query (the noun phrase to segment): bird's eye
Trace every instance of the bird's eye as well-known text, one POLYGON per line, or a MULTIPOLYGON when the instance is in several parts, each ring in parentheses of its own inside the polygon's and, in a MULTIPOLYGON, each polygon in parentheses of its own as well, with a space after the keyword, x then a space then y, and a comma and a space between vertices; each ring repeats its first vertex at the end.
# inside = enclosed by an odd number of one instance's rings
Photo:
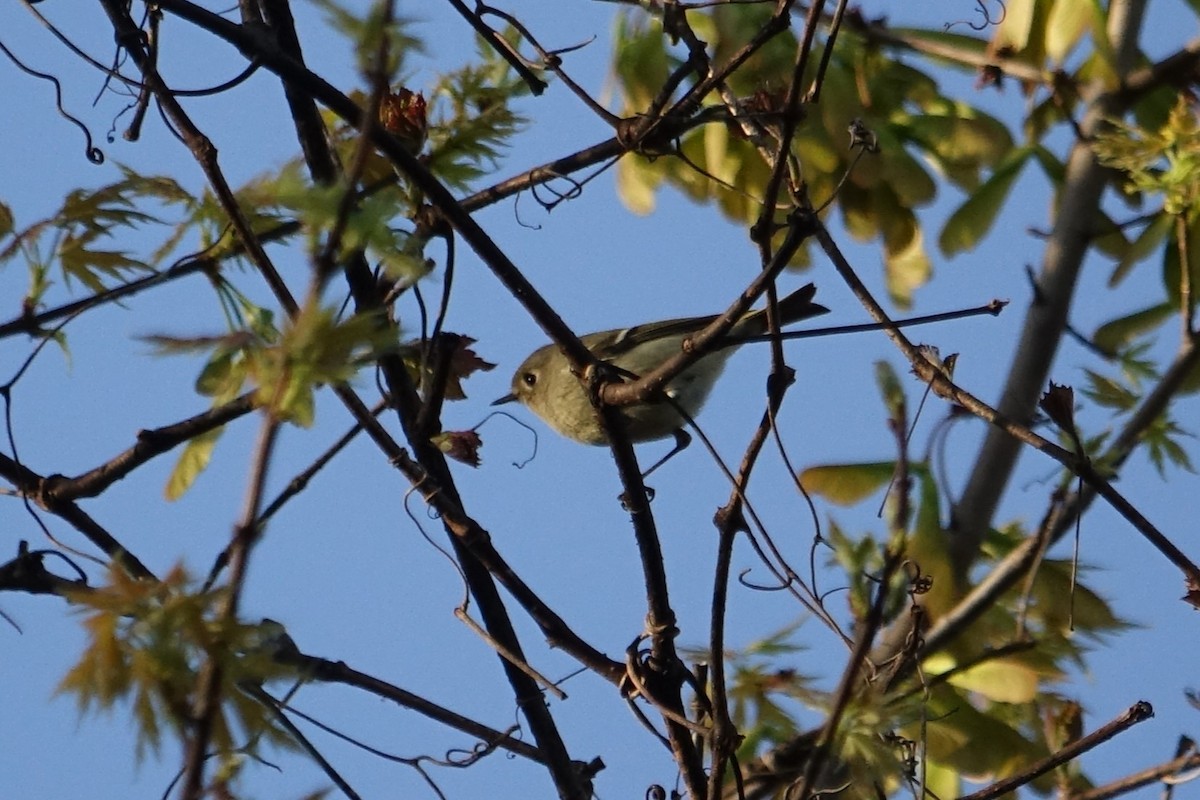
POLYGON ((533 372, 526 372, 521 375, 521 381, 528 387, 532 387, 538 382, 537 374, 533 372))

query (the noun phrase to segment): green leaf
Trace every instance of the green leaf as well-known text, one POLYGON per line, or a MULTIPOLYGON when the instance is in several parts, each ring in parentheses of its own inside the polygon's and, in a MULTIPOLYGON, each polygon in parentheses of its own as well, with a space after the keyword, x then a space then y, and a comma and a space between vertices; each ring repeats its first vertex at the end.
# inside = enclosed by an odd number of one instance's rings
POLYGON ((1071 596, 1071 565, 1067 560, 1046 560, 1038 573, 1033 592, 1034 603, 1048 628, 1066 635, 1073 630, 1076 635, 1081 634, 1094 638, 1128 629, 1134 626, 1116 615, 1107 601, 1085 585, 1077 580, 1074 586, 1073 603, 1067 603, 1065 599, 1071 596))
POLYGON ((1136 406, 1140 398, 1139 394, 1112 379, 1090 370, 1084 370, 1088 380, 1088 386, 1083 389, 1084 394, 1102 406, 1115 409, 1119 411, 1128 411, 1136 406))
POLYGON ((181 737, 192 723, 190 700, 197 684, 197 673, 203 663, 216 663, 221 681, 216 695, 222 703, 213 715, 212 748, 223 758, 233 754, 236 722, 238 739, 246 741, 264 734, 274 742, 284 742, 284 736, 260 705, 244 697, 236 687, 247 681, 257 683, 289 673, 268 661, 243 656, 264 636, 258 634, 259 627, 223 619, 215 613, 223 593, 195 591, 185 570, 176 566, 161 581, 139 580, 111 568, 108 584, 70 593, 70 599, 82 615, 87 641, 80 658, 59 684, 57 692, 74 694, 81 710, 112 709, 117 703, 132 702, 139 756, 145 747, 157 749, 163 729, 169 726, 172 733, 181 737))
MULTIPOLYGON (((1044 0, 1010 0, 1005 6, 1004 17, 997 27, 992 44, 994 49, 1009 48, 1018 53, 1024 51, 1035 38, 1034 33, 1035 11, 1037 3, 1044 0)), ((1037 58, 1031 58, 1036 64, 1037 58)))
POLYGON ((886 485, 893 477, 895 466, 894 461, 850 464, 811 466, 800 473, 799 478, 806 491, 825 497, 829 501, 839 505, 852 505, 861 501, 886 485))
POLYGON ((1132 248, 1132 246, 1121 227, 1103 210, 1096 210, 1096 221, 1093 228, 1097 233, 1092 240, 1091 244, 1095 251, 1117 261, 1122 260, 1132 248))
POLYGON ((1162 303, 1132 313, 1105 323, 1097 329, 1092 338, 1093 343, 1102 350, 1108 353, 1117 353, 1139 336, 1157 328, 1174 315, 1175 310, 1170 304, 1162 303))
POLYGON ((914 290, 927 282, 932 274, 932 264, 925 249, 922 230, 918 227, 914 227, 911 232, 911 238, 897 247, 890 237, 886 237, 884 257, 889 295, 895 302, 903 307, 910 306, 914 290))
POLYGON ((314 249, 319 248, 318 239, 336 230, 340 233, 338 258, 369 249, 393 277, 403 277, 415 280, 429 271, 425 261, 409 251, 414 247, 420 247, 422 243, 391 227, 389 223, 404 213, 406 200, 396 191, 381 191, 360 200, 345 214, 344 203, 347 187, 341 184, 326 186, 315 185, 302 175, 298 163, 285 166, 275 178, 258 182, 243 192, 242 199, 256 209, 263 206, 283 208, 293 213, 304 225, 314 249))
POLYGON ((1119 285, 1135 266, 1146 259, 1159 248, 1173 227, 1174 218, 1166 213, 1158 213, 1141 231, 1118 262, 1108 282, 1110 288, 1119 285))
POLYGON ((15 220, 13 215, 9 206, 0 201, 0 238, 7 236, 13 232, 15 220))
POLYGON ((222 426, 194 437, 187 442, 180 455, 164 489, 164 495, 168 501, 178 500, 194 483, 196 479, 209 465, 216 442, 225 428, 222 426))
POLYGON ((203 368, 195 383, 196 390, 199 394, 213 398, 216 404, 227 402, 232 399, 241 391, 247 376, 246 365, 243 354, 239 350, 222 348, 215 351, 203 368))
POLYGON ((932 620, 938 620, 959 601, 959 595, 948 547, 950 540, 941 519, 940 495, 937 483, 927 465, 923 463, 912 463, 909 472, 918 478, 919 500, 914 526, 908 538, 906 556, 924 576, 932 579, 932 584, 921 597, 921 605, 932 620))
POLYGON ((905 41, 924 46, 919 48, 936 64, 952 67, 973 75, 977 73, 978 69, 969 58, 961 58, 957 54, 962 53, 968 56, 983 57, 987 55, 989 47, 987 42, 975 36, 955 32, 951 29, 943 28, 930 29, 902 27, 889 27, 890 31, 905 41), (946 56, 939 56, 940 52, 953 54, 946 56))
POLYGON ((614 57, 611 63, 617 76, 624 101, 624 112, 629 113, 639 112, 647 108, 668 76, 671 68, 663 43, 664 39, 661 21, 641 14, 623 13, 616 16, 616 25, 613 37, 614 47, 614 57))
POLYGON ((616 190, 619 198, 628 210, 640 216, 647 216, 655 210, 656 202, 656 192, 663 180, 662 172, 653 168, 640 156, 628 155, 620 160, 616 166, 616 190))
POLYGON ((1090 17, 1091 35, 1094 51, 1088 58, 1088 62, 1080 71, 1080 78, 1086 79, 1105 78, 1109 89, 1115 88, 1117 77, 1115 66, 1117 62, 1116 55, 1108 35, 1108 15, 1107 10, 1100 0, 1077 0, 1081 3, 1087 2, 1092 6, 1093 12, 1090 17))
POLYGON ((974 248, 987 234, 1004 205, 1013 183, 1033 153, 1035 148, 1026 146, 1013 151, 991 175, 949 218, 939 238, 939 247, 944 255, 949 256, 974 248))
MULTIPOLYGON (((492 45, 476 41, 483 61, 442 75, 432 89, 433 106, 429 125, 427 163, 430 170, 452 188, 464 189, 475 179, 493 174, 500 159, 513 136, 525 127, 527 119, 515 110, 515 102, 529 91, 529 87, 496 52, 492 45)), ((511 40, 515 38, 511 31, 504 31, 504 38, 511 40)))
POLYGON ((72 279, 77 279, 93 292, 100 293, 106 289, 104 277, 122 279, 126 272, 149 271, 149 265, 139 260, 132 258, 122 251, 88 249, 86 244, 93 237, 81 238, 69 236, 63 240, 58 253, 59 259, 67 284, 70 285, 72 279))
POLYGON ((905 395, 898 377, 894 370, 888 362, 879 359, 875 364, 875 375, 876 383, 890 418, 904 422, 905 395))
MULTIPOLYGON (((1178 308, 1182 301, 1182 293, 1184 284, 1179 236, 1170 236, 1164 249, 1163 264, 1163 281, 1169 303, 1178 308)), ((1188 287, 1200 286, 1200 215, 1197 215, 1196 221, 1188 225, 1183 237, 1185 241, 1183 245, 1188 259, 1188 287)), ((1189 294, 1191 307, 1194 309, 1199 299, 1194 291, 1189 294)))
POLYGON ((1046 22, 1045 48, 1047 56, 1055 62, 1062 63, 1080 40, 1084 32, 1088 30, 1092 21, 1095 7, 1079 0, 1056 0, 1046 22))
POLYGON ((1029 703, 1036 699, 1041 677, 1036 670, 1016 659, 996 659, 984 662, 963 672, 956 673, 950 680, 953 685, 979 694, 993 701, 1018 704, 1029 703))
POLYGON ((960 186, 973 188, 977 183, 979 170, 984 166, 1001 164, 1009 155, 1013 147, 1012 137, 1005 125, 994 118, 963 103, 940 99, 929 104, 928 113, 912 118, 908 124, 912 136, 939 164, 948 178, 960 186))
POLYGON ((376 63, 382 44, 386 39, 389 62, 383 69, 389 77, 404 71, 403 57, 408 54, 418 54, 424 52, 424 44, 420 39, 408 34, 405 29, 412 24, 410 20, 394 16, 385 24, 385 3, 373 1, 365 13, 357 13, 360 7, 356 6, 353 10, 333 0, 314 0, 315 4, 325 12, 329 30, 336 31, 353 43, 359 73, 366 75, 379 68, 376 63))
POLYGON ((1036 160, 1046 176, 1054 186, 1061 187, 1065 176, 1065 166, 1062 161, 1049 150, 1041 145, 1035 145, 1034 154, 1036 160))
POLYGON ((1195 472, 1190 456, 1177 439, 1184 437, 1194 438, 1194 436, 1181 428, 1164 413, 1151 424, 1143 434, 1143 440, 1147 447, 1148 454, 1160 477, 1165 479, 1167 463, 1190 472, 1195 472))
MULTIPOLYGON (((953 686, 943 685, 932 691, 926 714, 929 721, 925 730, 927 751, 930 758, 969 776, 975 781, 987 782, 1000 775, 1011 774, 1041 755, 1034 746, 1010 725, 1001 720, 999 715, 981 710, 953 686)), ((918 739, 921 733, 913 724, 906 733, 918 739)))
MULTIPOLYGON (((894 134, 889 126, 881 126, 876 133, 879 145, 878 162, 878 173, 880 178, 893 189, 902 205, 910 209, 916 208, 931 202, 937 195, 937 185, 927 170, 905 147, 904 141, 894 134)), ((869 161, 864 166, 870 167, 869 161)))
POLYGON ((361 367, 388 349, 397 347, 394 329, 386 325, 378 313, 358 314, 340 322, 332 309, 309 305, 290 321, 278 344, 247 352, 247 369, 257 384, 256 396, 259 403, 279 418, 306 427, 313 423, 315 409, 314 394, 319 385, 347 383, 361 367))
POLYGON ((953 798, 963 794, 962 788, 961 775, 959 771, 938 762, 932 761, 925 765, 924 786, 927 795, 931 798, 953 798))

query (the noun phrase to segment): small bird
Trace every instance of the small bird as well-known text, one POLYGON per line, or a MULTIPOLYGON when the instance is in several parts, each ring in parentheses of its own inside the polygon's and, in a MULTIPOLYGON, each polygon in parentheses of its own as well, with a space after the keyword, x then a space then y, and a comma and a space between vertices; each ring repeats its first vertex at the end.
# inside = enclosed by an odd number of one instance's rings
MULTIPOLYGON (((557 432, 580 443, 603 446, 608 443, 584 386, 571 370, 570 363, 555 343, 534 351, 517 369, 511 381, 511 393, 493 402, 492 406, 517 401, 525 405, 557 432)), ((601 361, 612 364, 622 375, 645 375, 682 350, 684 341, 712 323, 717 317, 713 315, 659 321, 631 327, 582 335, 581 342, 601 361)), ((674 378, 665 387, 666 394, 691 417, 698 414, 732 352, 749 338, 767 333, 766 310, 749 311, 729 331, 727 340, 674 378)), ((684 448, 689 438, 683 428, 686 421, 670 402, 653 401, 620 407, 631 442, 639 443, 675 436, 678 445, 667 457, 684 448)), ((816 286, 809 284, 778 301, 780 325, 785 325, 829 312, 827 308, 812 302, 816 286)))

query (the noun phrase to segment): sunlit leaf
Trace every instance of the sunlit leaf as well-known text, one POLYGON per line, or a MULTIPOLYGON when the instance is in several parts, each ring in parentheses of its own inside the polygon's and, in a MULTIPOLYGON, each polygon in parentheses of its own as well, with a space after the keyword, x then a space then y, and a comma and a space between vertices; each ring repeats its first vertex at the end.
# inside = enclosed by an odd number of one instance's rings
POLYGON ((241 391, 247 377, 246 364, 242 354, 234 349, 217 349, 203 368, 195 383, 196 391, 202 395, 212 397, 215 403, 221 403, 229 401, 241 391))
POLYGON ((212 452, 218 439, 223 431, 223 427, 205 432, 189 440, 184 447, 168 479, 164 492, 166 499, 172 501, 179 499, 192 485, 196 479, 207 467, 211 459, 212 452))
POLYGON ((932 761, 925 766, 925 787, 929 797, 950 798, 958 797, 962 793, 961 789, 962 785, 959 772, 937 761, 932 761))
POLYGON ((1055 0, 1046 23, 1045 47, 1047 56, 1052 60, 1059 63, 1063 62, 1072 49, 1078 44, 1084 32, 1090 28, 1094 8, 1090 3, 1079 0, 1055 0))
POLYGON ((638 162, 639 157, 631 155, 621 159, 617 164, 615 173, 617 194, 622 203, 633 213, 645 216, 653 212, 655 208, 656 192, 662 181, 662 175, 638 162))
POLYGON ((91 238, 78 238, 69 235, 62 242, 58 252, 58 256, 68 287, 73 280, 78 280, 90 290, 97 293, 103 292, 106 286, 105 278, 123 280, 127 274, 149 270, 149 265, 121 251, 93 249, 87 246, 91 238))
MULTIPOLYGON (((1003 18, 996 27, 991 44, 992 50, 1001 50, 1010 49, 1021 54, 1035 38, 1034 33, 1035 10, 1039 0, 1010 0, 1005 5, 1003 18)), ((1034 61, 1040 60, 1036 55, 1030 59, 1034 61)))
POLYGON ((888 484, 894 474, 895 464, 891 461, 867 463, 813 466, 801 471, 799 478, 806 491, 822 496, 834 503, 841 505, 852 505, 863 500, 888 484))
POLYGON ((281 419, 306 427, 312 424, 314 417, 314 392, 321 385, 348 382, 361 367, 386 350, 395 347, 394 334, 375 314, 360 314, 338 322, 332 309, 309 305, 290 321, 278 344, 248 353, 247 368, 257 385, 256 401, 281 419))
POLYGON ((959 589, 949 551, 950 539, 941 518, 941 498, 937 483, 930 470, 922 464, 910 466, 910 473, 917 478, 918 499, 917 510, 912 530, 908 538, 906 555, 920 575, 932 581, 920 598, 921 604, 930 620, 936 620, 957 603, 959 589))
MULTIPOLYGON (((956 690, 943 685, 932 693, 927 713, 930 720, 925 729, 928 752, 931 758, 954 769, 972 780, 983 782, 1011 773, 1042 755, 1035 746, 1010 725, 978 709, 956 690)), ((911 726, 910 735, 920 735, 915 726, 911 726)))
POLYGON ((991 700, 1008 703, 1029 703, 1036 697, 1041 679, 1038 673, 1016 659, 995 659, 983 662, 965 671, 956 673, 950 680, 953 685, 982 695, 991 700))
MULTIPOLYGON (((480 60, 441 75, 431 90, 426 162, 431 172, 452 188, 465 189, 475 180, 493 173, 512 138, 526 126, 527 120, 519 111, 518 100, 530 91, 528 86, 497 53, 494 46, 477 40, 476 45, 480 60)), ((518 37, 509 29, 500 34, 517 48, 518 37)))
POLYGON ((891 240, 885 242, 885 262, 889 295, 900 307, 906 307, 910 304, 915 289, 927 282, 932 274, 932 263, 924 246, 924 238, 920 228, 914 228, 911 232, 911 237, 897 246, 891 240))
POLYGON ((215 612, 221 592, 196 592, 188 575, 177 566, 160 581, 134 579, 117 569, 110 570, 108 584, 68 593, 82 615, 87 641, 80 658, 59 684, 58 692, 75 695, 82 711, 109 710, 121 704, 131 704, 140 754, 145 747, 156 751, 164 728, 180 736, 191 727, 198 670, 206 662, 218 662, 222 681, 219 696, 225 699, 220 713, 213 716, 212 742, 218 751, 231 752, 234 745, 231 721, 236 721, 242 738, 267 734, 274 741, 287 741, 260 704, 246 702, 236 687, 240 681, 262 681, 288 671, 275 665, 241 658, 257 627, 218 619, 215 612))

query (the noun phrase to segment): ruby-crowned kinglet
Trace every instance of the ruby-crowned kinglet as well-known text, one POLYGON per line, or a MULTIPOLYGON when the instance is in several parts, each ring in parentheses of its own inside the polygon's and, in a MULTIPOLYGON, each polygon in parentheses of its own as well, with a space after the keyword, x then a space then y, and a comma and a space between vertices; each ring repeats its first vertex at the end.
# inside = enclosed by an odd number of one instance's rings
MULTIPOLYGON (((511 381, 511 393, 495 401, 492 405, 520 401, 563 436, 583 443, 602 446, 608 443, 583 383, 572 372, 569 361, 555 344, 547 345, 535 351, 520 365, 511 381)), ((682 350, 684 341, 714 322, 716 315, 659 321, 624 329, 582 335, 581 342, 600 360, 610 363, 623 373, 645 375, 682 350)), ((755 310, 744 315, 728 332, 729 341, 710 352, 670 381, 665 391, 692 418, 698 413, 730 355, 749 336, 763 335, 767 329, 766 310, 755 310)), ((632 442, 644 442, 669 437, 682 429, 685 421, 669 402, 645 402, 620 408, 632 442)), ((778 302, 780 324, 785 325, 828 312, 827 308, 812 302, 816 287, 810 283, 778 302)))

